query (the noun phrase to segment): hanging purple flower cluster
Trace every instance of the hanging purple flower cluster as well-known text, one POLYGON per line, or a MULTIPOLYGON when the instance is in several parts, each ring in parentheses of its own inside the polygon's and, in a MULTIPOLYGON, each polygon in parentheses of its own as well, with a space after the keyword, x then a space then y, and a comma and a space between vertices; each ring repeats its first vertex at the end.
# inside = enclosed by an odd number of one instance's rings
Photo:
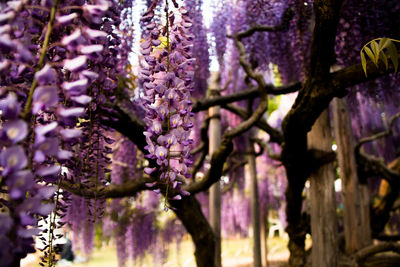
MULTIPOLYGON (((105 204, 105 199, 100 197, 101 192, 98 188, 105 186, 107 182, 106 176, 110 171, 108 167, 111 162, 109 155, 112 151, 110 146, 114 141, 109 134, 110 129, 104 125, 101 121, 113 119, 103 115, 100 108, 108 102, 114 101, 119 80, 126 76, 125 66, 128 62, 128 55, 126 51, 132 40, 132 35, 122 35, 130 31, 127 25, 121 27, 121 16, 124 21, 129 17, 128 9, 132 6, 126 1, 117 4, 112 1, 100 1, 96 7, 89 7, 85 4, 81 6, 83 10, 96 10, 95 14, 87 15, 83 14, 71 25, 70 34, 64 38, 64 45, 69 46, 69 56, 73 61, 81 59, 85 62, 83 66, 75 70, 76 75, 70 77, 72 81, 64 83, 64 89, 76 88, 81 91, 79 97, 85 100, 78 106, 71 102, 71 109, 81 108, 84 112, 80 117, 78 124, 81 133, 74 144, 75 152, 69 166, 70 173, 69 180, 73 183, 79 183, 88 189, 95 191, 94 199, 89 200, 74 196, 67 212, 67 222, 71 225, 74 235, 82 239, 81 247, 85 254, 89 255, 93 247, 94 225, 104 214, 105 204), (83 217, 75 212, 75 203, 87 211, 83 217)), ((74 90, 68 90, 74 94, 74 90)))
MULTIPOLYGON (((25 8, 29 1, 9 1, 0 7, 0 66, 1 71, 0 78, 1 142, 0 163, 2 170, 0 184, 2 192, 8 194, 9 198, 1 197, 1 206, 2 210, 0 238, 5 244, 0 255, 1 266, 12 266, 19 265, 19 261, 28 253, 33 252, 33 236, 38 235, 41 231, 38 227, 38 219, 45 218, 54 210, 53 197, 57 187, 47 185, 58 180, 61 169, 56 160, 62 158, 63 152, 59 147, 61 137, 56 129, 57 125, 52 114, 58 101, 57 72, 49 65, 44 63, 50 35, 55 23, 55 12, 58 1, 46 12, 38 12, 25 8), (35 20, 26 19, 33 15, 37 16, 35 20), (37 21, 44 21, 48 24, 38 24, 37 21), (41 186, 36 182, 42 182, 41 186)), ((54 260, 53 255, 44 254, 51 266, 54 260)))
MULTIPOLYGON (((82 201, 67 201, 69 197, 66 193, 55 192, 61 181, 65 177, 60 175, 62 166, 66 167, 67 177, 73 182, 81 182, 84 186, 96 190, 97 186, 105 183, 105 176, 109 162, 106 154, 112 151, 106 146, 113 141, 105 135, 107 128, 100 125, 101 116, 97 109, 108 100, 113 101, 119 77, 125 73, 122 67, 114 68, 127 62, 127 56, 122 55, 122 50, 126 50, 127 44, 120 44, 121 34, 115 30, 119 27, 121 10, 127 6, 108 0, 85 1, 74 0, 60 1, 23 0, 0 3, 0 83, 1 141, 0 163, 2 168, 1 190, 10 195, 9 199, 1 198, 2 206, 6 211, 0 215, 5 227, 1 229, 0 237, 10 245, 1 252, 1 262, 6 266, 16 263, 32 250, 32 236, 40 232, 34 227, 38 225, 37 217, 45 217, 56 207, 56 211, 43 222, 50 224, 49 235, 45 246, 50 252, 45 252, 44 263, 50 267, 55 263, 52 244, 56 216, 64 216, 59 212, 65 210, 65 205, 82 205, 82 201)), ((89 210, 88 214, 95 218, 101 216, 104 200, 95 199, 89 202, 85 200, 89 210)), ((88 236, 92 227, 87 227, 88 236)))
POLYGON ((203 22, 202 7, 202 0, 190 0, 185 2, 185 7, 191 15, 193 22, 190 32, 196 37, 193 41, 193 56, 196 60, 196 64, 194 76, 194 89, 192 95, 195 97, 205 96, 207 88, 207 82, 210 75, 209 66, 210 62, 209 51, 209 46, 207 40, 206 30, 203 22))
MULTIPOLYGON (((161 178, 167 185, 167 192, 170 185, 179 190, 181 182, 176 179, 179 174, 189 179, 188 168, 192 163, 190 152, 190 145, 193 141, 190 137, 190 131, 193 126, 190 118, 194 115, 191 111, 192 105, 190 98, 190 93, 193 89, 193 80, 195 61, 192 57, 193 37, 190 33, 190 28, 192 24, 187 11, 183 8, 177 8, 175 12, 169 10, 168 0, 165 9, 166 25, 162 27, 153 22, 154 13, 151 9, 143 15, 142 20, 148 33, 141 45, 141 52, 143 56, 141 63, 140 78, 143 82, 144 94, 141 98, 142 103, 146 111, 145 121, 148 126, 145 132, 148 153, 146 157, 155 160, 159 166, 161 173, 161 178)), ((144 170, 148 175, 156 169, 148 167, 144 170)), ((178 194, 175 199, 181 198, 178 194)), ((181 191, 184 195, 186 192, 181 191)))

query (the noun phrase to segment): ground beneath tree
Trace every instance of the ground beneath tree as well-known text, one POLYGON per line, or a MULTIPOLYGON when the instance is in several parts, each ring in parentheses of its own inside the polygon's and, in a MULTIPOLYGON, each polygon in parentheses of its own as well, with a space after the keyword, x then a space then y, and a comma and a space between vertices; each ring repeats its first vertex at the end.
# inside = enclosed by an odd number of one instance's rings
MULTIPOLYGON (((251 267, 253 262, 252 255, 251 242, 247 239, 232 239, 228 240, 224 240, 222 246, 222 253, 223 267, 251 267)), ((166 267, 196 267, 193 255, 194 249, 191 240, 187 239, 182 242, 179 252, 171 246, 170 254, 167 263, 161 266, 166 267)), ((101 247, 95 250, 90 260, 87 262, 79 264, 67 265, 73 267, 118 267, 116 255, 115 246, 111 245, 101 247)), ((287 248, 287 240, 279 237, 275 237, 268 240, 269 253, 268 257, 269 267, 284 267, 289 255, 287 248)), ((39 259, 39 254, 31 254, 21 266, 24 267, 41 267, 38 263, 39 259)), ((126 265, 129 267, 151 267, 155 266, 152 257, 147 256, 141 264, 135 266, 131 261, 126 265)), ((59 264, 59 267, 68 266, 59 264)))

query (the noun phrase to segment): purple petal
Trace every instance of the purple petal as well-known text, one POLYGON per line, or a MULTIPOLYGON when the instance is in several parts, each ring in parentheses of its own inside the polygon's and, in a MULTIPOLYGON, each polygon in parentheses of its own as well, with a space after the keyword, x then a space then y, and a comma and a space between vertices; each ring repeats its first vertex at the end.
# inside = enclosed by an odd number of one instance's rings
POLYGON ((80 104, 85 105, 89 103, 92 99, 92 97, 85 95, 81 95, 79 96, 72 96, 71 99, 72 100, 77 103, 80 104))
POLYGON ((57 187, 55 186, 42 186, 38 191, 38 193, 41 197, 43 199, 48 199, 53 196, 56 191, 57 191, 57 187))
POLYGON ((42 204, 38 207, 35 209, 36 213, 37 213, 42 216, 46 216, 50 214, 54 209, 55 206, 56 205, 48 203, 50 204, 42 204))
POLYGON ((108 34, 106 32, 92 29, 88 28, 84 28, 84 33, 89 39, 96 40, 100 40, 106 38, 108 34))
POLYGON ((78 49, 81 54, 85 54, 100 53, 102 50, 103 52, 103 45, 98 44, 96 45, 92 45, 80 46, 79 49, 78 49))
POLYGON ((76 29, 73 33, 69 35, 62 38, 61 43, 62 45, 66 46, 75 47, 83 41, 81 36, 82 36, 80 29, 76 29))
POLYGON ((40 229, 36 228, 30 228, 28 229, 19 229, 17 232, 18 236, 24 238, 29 238, 33 236, 37 236, 41 231, 40 229))
POLYGON ((44 125, 42 125, 36 126, 35 131, 36 135, 44 135, 54 130, 55 130, 58 125, 59 124, 55 121, 52 122, 44 125))
POLYGON ((38 81, 39 85, 46 85, 51 84, 56 82, 56 71, 48 64, 46 64, 41 70, 35 73, 35 79, 38 81))
POLYGON ((17 99, 16 95, 13 93, 9 93, 6 98, 0 100, 0 109, 2 112, 2 116, 5 118, 9 119, 13 119, 17 117, 21 109, 21 106, 17 99))
POLYGON ((157 183, 158 182, 155 182, 151 183, 145 183, 146 187, 150 187, 148 188, 154 187, 157 183))
POLYGON ((172 200, 180 200, 183 198, 179 195, 177 195, 173 197, 172 200))
POLYGON ((6 182, 7 186, 11 189, 10 193, 10 197, 13 199, 17 199, 19 198, 26 197, 26 191, 30 190, 35 184, 34 180, 33 179, 33 174, 28 170, 24 170, 13 173, 6 182))
POLYGON ((82 130, 80 129, 62 129, 60 132, 60 133, 65 140, 67 140, 79 137, 82 133, 82 130))
POLYGON ((81 107, 71 108, 67 109, 60 107, 57 112, 61 117, 70 117, 75 116, 73 117, 82 116, 80 115, 84 114, 85 109, 81 107))
POLYGON ((77 72, 86 68, 86 65, 87 57, 83 55, 79 56, 78 56, 72 59, 68 59, 64 61, 64 68, 71 71, 72 72, 77 72))
POLYGON ((46 109, 50 107, 55 106, 58 102, 58 96, 57 87, 55 86, 39 86, 41 87, 37 87, 33 94, 33 106, 32 111, 35 115, 36 114, 43 109, 46 109))
POLYGON ((92 82, 98 78, 99 76, 100 75, 95 72, 87 70, 83 70, 79 75, 82 80, 82 78, 86 78, 91 82, 92 82))
POLYGON ((36 171, 36 175, 43 177, 54 177, 59 175, 61 170, 61 167, 57 165, 51 165, 47 166, 41 167, 36 171))
POLYGON ((62 84, 62 88, 66 91, 67 91, 69 95, 75 96, 80 95, 86 91, 88 84, 88 80, 86 79, 81 79, 76 81, 70 82, 65 82, 62 84))
POLYGON ((0 13, 0 24, 4 24, 5 21, 13 19, 15 16, 15 12, 11 11, 10 11, 6 13, 0 13))
POLYGON ((156 167, 152 168, 146 167, 145 169, 144 167, 144 172, 149 175, 155 171, 156 169, 156 167))
POLYGON ((67 15, 61 16, 59 16, 56 18, 57 22, 63 25, 70 23, 73 20, 78 17, 78 14, 76 13, 72 13, 67 15))
POLYGON ((2 175, 5 176, 11 172, 20 170, 26 167, 28 162, 27 159, 24 149, 20 146, 16 146, 8 148, 2 151, 0 155, 0 161, 1 167, 2 165, 4 169, 2 175))
POLYGON ((67 160, 72 157, 73 153, 72 155, 72 152, 65 150, 59 150, 57 154, 57 158, 60 160, 67 160))
POLYGON ((11 121, 3 125, 3 130, 6 135, 8 140, 9 140, 14 144, 22 140, 27 136, 28 132, 28 128, 26 122, 22 120, 14 120, 16 121, 11 121))

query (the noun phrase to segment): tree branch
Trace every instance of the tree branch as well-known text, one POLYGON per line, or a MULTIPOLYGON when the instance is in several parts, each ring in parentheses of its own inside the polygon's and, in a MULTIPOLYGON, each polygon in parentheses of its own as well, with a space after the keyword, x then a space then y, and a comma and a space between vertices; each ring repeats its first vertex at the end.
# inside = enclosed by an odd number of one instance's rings
POLYGON ((258 107, 252 115, 246 120, 241 123, 236 127, 228 131, 222 136, 222 140, 220 145, 216 152, 213 153, 210 164, 211 166, 204 178, 201 181, 193 183, 183 188, 187 191, 193 194, 203 191, 207 190, 211 185, 219 180, 222 174, 224 164, 228 155, 232 152, 233 148, 232 139, 250 129, 261 117, 267 109, 268 105, 266 99, 267 98, 260 98, 260 103, 258 107))
POLYGON ((279 154, 274 153, 270 147, 268 143, 263 140, 259 138, 253 138, 253 141, 256 143, 266 151, 268 157, 275 160, 280 161, 281 161, 281 155, 279 154))
POLYGON ((372 245, 364 248, 358 251, 355 255, 355 259, 358 264, 359 264, 363 263, 366 259, 367 258, 372 256, 376 254, 388 251, 392 251, 397 253, 400 254, 400 244, 399 244, 392 242, 386 242, 375 245, 372 245))
POLYGON ((382 159, 379 159, 373 156, 367 154, 357 149, 356 156, 357 162, 363 173, 372 176, 377 176, 382 178, 386 180, 393 188, 397 188, 397 186, 400 182, 400 173, 396 171, 392 170, 386 166, 382 159))
POLYGON ((145 190, 153 190, 154 188, 146 186, 146 183, 151 183, 157 180, 151 177, 143 177, 139 178, 132 179, 128 181, 121 185, 113 184, 106 186, 102 187, 98 187, 97 191, 83 187, 79 184, 73 184, 69 181, 65 180, 62 180, 61 185, 62 188, 76 195, 87 198, 120 198, 129 196, 133 196, 139 192, 145 190))
POLYGON ((392 134, 392 130, 393 126, 395 120, 400 117, 400 112, 390 118, 388 130, 380 132, 371 136, 360 139, 358 143, 355 148, 355 149, 359 150, 364 143, 370 142, 386 136, 388 136, 392 134))
POLYGON ((363 70, 361 62, 357 64, 352 65, 331 73, 328 82, 332 85, 332 89, 338 97, 343 97, 346 93, 345 88, 349 87, 381 77, 390 73, 394 73, 394 65, 390 64, 387 70, 381 63, 378 68, 371 61, 367 61, 367 72, 368 76, 366 76, 363 70))
POLYGON ((201 152, 202 152, 200 156, 196 161, 193 166, 192 173, 192 177, 194 181, 197 173, 200 169, 204 162, 209 151, 209 146, 208 131, 209 123, 210 119, 208 117, 203 123, 200 130, 201 143, 200 147, 201 145, 203 147, 201 152))
MULTIPOLYGON (((269 125, 264 119, 259 119, 255 124, 257 127, 269 134, 270 138, 271 141, 280 144, 283 142, 283 137, 282 133, 278 130, 269 125)), ((230 105, 223 105, 222 107, 234 113, 244 119, 248 118, 249 115, 247 111, 239 107, 232 104, 228 104, 230 105)))
MULTIPOLYGON (((192 112, 196 112, 206 110, 211 107, 214 106, 227 104, 238 101, 257 97, 259 94, 258 88, 252 88, 232 94, 228 95, 218 96, 197 101, 193 104, 192 112)), ((296 82, 283 86, 276 87, 270 84, 267 84, 264 89, 267 94, 275 95, 279 95, 291 93, 296 92, 301 88, 302 84, 300 82, 296 82)))
POLYGON ((290 20, 292 19, 294 15, 294 10, 291 8, 287 8, 289 9, 286 9, 282 17, 282 21, 281 24, 275 26, 261 25, 257 25, 245 31, 237 33, 236 35, 239 40, 243 38, 249 37, 256 32, 269 32, 286 31, 289 27, 290 20))

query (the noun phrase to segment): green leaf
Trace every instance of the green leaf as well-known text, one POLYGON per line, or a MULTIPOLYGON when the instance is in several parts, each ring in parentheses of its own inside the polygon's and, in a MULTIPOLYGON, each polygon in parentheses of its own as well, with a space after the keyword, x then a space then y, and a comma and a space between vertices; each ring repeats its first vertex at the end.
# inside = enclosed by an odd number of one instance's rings
POLYGON ((379 54, 379 58, 383 61, 386 67, 386 71, 388 68, 388 62, 387 57, 383 51, 382 50, 379 54))
POLYGON ((392 41, 391 43, 387 48, 390 58, 394 66, 395 70, 396 73, 397 71, 399 62, 398 61, 398 52, 396 47, 394 43, 392 41))
POLYGON ((366 59, 363 51, 360 52, 361 57, 361 61, 364 72, 367 77, 366 63, 366 59))
POLYGON ((374 56, 374 62, 376 66, 378 64, 379 56, 379 47, 376 41, 372 41, 370 46, 371 46, 374 56))
POLYGON ((366 53, 372 62, 374 62, 375 65, 377 65, 377 61, 375 61, 375 57, 373 53, 370 48, 366 47, 364 49, 366 53))
POLYGON ((379 42, 379 51, 381 51, 389 46, 391 42, 391 40, 387 38, 381 38, 379 42))

